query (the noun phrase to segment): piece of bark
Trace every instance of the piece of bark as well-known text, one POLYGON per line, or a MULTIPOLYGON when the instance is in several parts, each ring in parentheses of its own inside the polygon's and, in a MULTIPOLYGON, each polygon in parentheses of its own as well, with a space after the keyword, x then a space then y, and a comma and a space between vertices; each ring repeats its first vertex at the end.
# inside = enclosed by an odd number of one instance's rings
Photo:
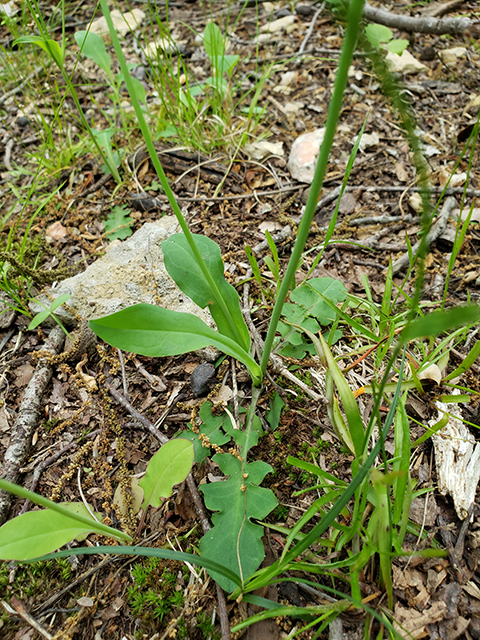
POLYGON ((448 34, 454 36, 470 36, 476 38, 480 38, 480 22, 471 19, 466 17, 436 18, 420 16, 416 17, 397 14, 389 12, 383 9, 373 7, 366 2, 363 12, 363 16, 366 20, 403 31, 419 33, 426 33, 439 35, 448 34))
MULTIPOLYGON (((41 412, 41 400, 52 375, 52 366, 43 358, 39 362, 33 375, 24 392, 18 412, 17 418, 13 426, 10 442, 6 452, 3 465, 0 471, 0 477, 16 484, 20 474, 20 469, 25 463, 30 447, 32 434, 39 421, 41 412)), ((44 350, 48 351, 53 355, 59 353, 62 348, 65 338, 65 334, 61 327, 57 326, 51 332, 45 344, 44 350)), ((0 526, 8 519, 11 501, 11 494, 0 490, 0 526)))

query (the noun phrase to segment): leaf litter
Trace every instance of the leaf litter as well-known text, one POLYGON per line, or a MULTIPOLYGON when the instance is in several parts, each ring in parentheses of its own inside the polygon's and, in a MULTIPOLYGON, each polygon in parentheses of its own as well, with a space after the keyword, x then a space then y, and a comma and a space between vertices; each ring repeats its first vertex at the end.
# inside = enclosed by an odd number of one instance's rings
MULTIPOLYGON (((369 216, 400 216, 410 211, 408 202, 411 167, 408 148, 386 101, 357 58, 327 176, 323 197, 340 183, 352 145, 367 114, 366 143, 351 172, 347 193, 355 199, 343 208, 333 241, 356 242, 383 233, 375 239, 374 252, 337 244, 327 249, 313 276, 338 278, 348 293, 366 297, 366 277, 374 300, 381 302, 388 259, 398 257, 399 246, 407 252, 406 234, 414 240, 418 231, 413 225, 369 222, 354 228, 349 222, 369 216)), ((38 490, 45 495, 58 494, 71 502, 79 500, 78 480, 93 507, 115 519, 128 517, 111 509, 114 487, 124 470, 141 475, 159 445, 126 413, 99 392, 85 394, 77 369, 65 361, 54 371, 53 397, 45 396, 42 407, 45 418, 37 427, 31 457, 44 456, 77 440, 77 446, 44 470, 38 490), (88 434, 102 427, 102 434, 89 441, 88 434), (128 454, 118 454, 123 437, 128 454)), ((87 556, 67 577, 57 565, 46 572, 29 592, 22 569, 16 568, 17 581, 3 585, 4 593, 22 598, 30 611, 57 632, 66 624, 68 611, 76 619, 72 637, 94 638, 97 630, 107 638, 135 637, 135 632, 164 634, 180 618, 187 638, 202 638, 200 609, 211 615, 216 601, 211 582, 191 583, 180 565, 170 564, 176 591, 188 594, 183 603, 160 616, 146 603, 144 617, 132 613, 133 605, 125 595, 132 584, 131 564, 99 566, 94 582, 74 581, 84 572, 94 568, 96 561, 87 556), (45 595, 52 596, 70 583, 72 594, 58 596, 59 614, 44 613, 45 595), (95 608, 78 606, 92 596, 100 604, 95 608)), ((257 51, 251 28, 256 16, 248 7, 238 18, 231 46, 276 61, 264 88, 266 117, 258 133, 270 132, 269 142, 289 151, 296 136, 324 124, 341 36, 335 24, 324 20, 308 39, 307 57, 297 60, 293 55, 310 22, 306 17, 262 14, 262 30, 269 33, 269 45, 257 51)), ((306 193, 283 209, 291 184, 284 157, 263 145, 271 155, 256 159, 240 154, 231 167, 241 192, 226 187, 218 191, 190 156, 177 175, 176 193, 188 212, 192 232, 204 234, 218 242, 231 268, 227 277, 236 286, 245 278, 248 267, 243 245, 254 245, 265 238, 259 229, 269 205, 268 217, 284 227, 301 213, 306 193), (241 172, 258 170, 258 162, 272 181, 259 183, 268 193, 251 197, 241 172)), ((85 191, 103 178, 99 165, 87 154, 80 154, 74 167, 62 166, 50 185, 62 185, 57 197, 34 222, 31 233, 41 235, 61 221, 61 234, 50 234, 52 252, 44 255, 44 268, 54 267, 59 251, 70 265, 93 261, 115 238, 119 240, 169 209, 156 190, 155 209, 130 211, 131 196, 136 187, 133 179, 114 193, 112 179, 84 197, 85 191)), ((271 412, 278 390, 287 401, 275 430, 271 425, 255 449, 255 457, 275 468, 264 485, 273 488, 281 507, 269 521, 293 527, 312 499, 293 496, 313 481, 285 463, 287 455, 314 457, 322 468, 349 482, 353 457, 343 450, 332 433, 325 409, 288 384, 277 390, 267 387, 260 408, 271 412)), ((470 637, 480 637, 476 620, 479 598, 473 594, 479 554, 474 544, 479 512, 475 505, 470 541, 460 563, 421 558, 394 565, 395 618, 416 637, 462 637, 468 621, 470 637)), ((405 87, 414 98, 414 107, 429 160, 432 185, 441 189, 458 156, 456 136, 473 117, 467 110, 478 83, 478 53, 472 49, 469 58, 458 57, 455 67, 446 67, 437 59, 425 63, 428 70, 420 79, 406 76, 405 87)), ((157 361, 139 356, 134 358, 151 378, 144 376, 132 358, 126 358, 125 373, 131 404, 139 406, 149 396, 147 411, 152 424, 163 415, 171 390, 180 382, 189 390, 189 376, 200 360, 193 354, 157 361), (166 387, 164 391, 151 383, 160 377, 166 387)), ((29 320, 19 314, 14 325, 15 332, 2 347, 2 385, 7 419, 14 420, 31 368, 31 354, 43 347, 44 335, 24 332, 29 320)), ((182 488, 146 519, 147 533, 157 536, 157 543, 188 546, 195 524, 192 510, 184 509, 186 491, 182 488)), ((478 230, 471 224, 450 282, 449 301, 457 303, 476 296, 479 278, 478 230)), ((33 150, 40 140, 28 142, 36 115, 27 93, 22 111, 31 121, 21 125, 16 100, 5 101, 6 121, 15 135, 9 164, 29 167, 26 149, 33 150)), ((435 502, 438 516, 428 532, 454 551, 460 527, 451 499, 427 494, 416 503, 426 514, 435 502)), ((172 7, 170 19, 195 59, 194 37, 186 22, 202 33, 206 20, 196 3, 172 7)), ((451 244, 437 239, 426 269, 426 296, 435 301, 451 244)), ((437 482, 431 449, 426 443, 411 461, 418 489, 428 489, 437 482)), ((169 413, 162 428, 170 437, 184 428, 198 404, 190 391, 169 413)), ((107 350, 102 365, 96 355, 87 365, 88 373, 98 377, 106 366, 112 385, 121 386, 120 364, 114 350, 107 350)), ((4 638, 24 637, 30 628, 18 615, 2 621, 4 638)), ((335 203, 320 210, 309 248, 320 245, 335 203)), ((93 101, 84 93, 95 118, 110 105, 107 91, 100 85, 93 101)), ((355 389, 371 380, 371 363, 363 360, 350 383, 355 389)), ((442 40, 418 35, 412 52, 420 56, 428 47, 441 50, 442 40)), ((221 473, 214 460, 206 459, 197 471, 197 481, 221 473)), ((29 174, 10 172, 7 163, 2 178, 24 187, 29 174)), ((360 624, 348 614, 343 619, 345 637, 355 637, 360 624)), ((269 533, 266 542, 276 558, 282 551, 282 536, 269 533)), ((259 305, 252 317, 259 328, 268 316, 268 305, 259 305)), ((143 190, 155 185, 155 177, 148 165, 141 177, 143 190)), ((312 358, 289 362, 294 371, 319 364, 312 358)), ((478 424, 478 402, 474 399, 466 411, 472 423, 478 424)), ((298 596, 308 603, 308 590, 280 595, 289 604, 298 596)), ((203 78, 210 74, 208 60, 193 60, 203 78)), ((287 237, 278 248, 282 267, 291 245, 287 237)), ((7 189, 1 192, 5 213, 15 206, 7 189)), ((48 90, 38 110, 48 117, 51 105, 48 90)), ((85 64, 88 81, 99 83, 97 69, 85 64)), ((94 8, 83 5, 74 19, 90 18, 94 8)), ((411 286, 398 275, 393 282, 408 294, 411 286)), ((462 214, 474 203, 475 192, 467 193, 462 214)), ((5 237, 14 223, 18 210, 3 225, 5 237)), ((362 580, 375 591, 375 576, 365 574, 362 580)), ((283 621, 279 630, 290 632, 297 622, 283 621)), ((238 378, 240 393, 248 395, 248 385, 238 378)), ((422 435, 420 426, 412 426, 412 440, 422 435)), ((468 385, 478 391, 476 377, 468 376, 468 385)), ((423 398, 415 398, 422 411, 429 413, 423 398)), ((254 62, 245 62, 245 72, 254 73, 254 62)), ((251 296, 261 296, 260 289, 252 282, 251 296)), ((8 43, 9 34, 3 25, 3 42, 8 43)), ((20 501, 14 501, 14 514, 21 509, 20 501)), ((31 471, 22 479, 28 488, 31 471)), ((20 219, 17 234, 27 224, 20 219)), ((227 168, 229 154, 220 159, 227 168)), ((367 399, 360 410, 369 412, 367 399)), ((239 605, 231 617, 242 614, 239 605)), ((313 637, 307 630, 298 637, 313 637)), ((468 167, 463 160, 459 174, 468 167)), ((65 143, 59 136, 58 149, 65 143)))

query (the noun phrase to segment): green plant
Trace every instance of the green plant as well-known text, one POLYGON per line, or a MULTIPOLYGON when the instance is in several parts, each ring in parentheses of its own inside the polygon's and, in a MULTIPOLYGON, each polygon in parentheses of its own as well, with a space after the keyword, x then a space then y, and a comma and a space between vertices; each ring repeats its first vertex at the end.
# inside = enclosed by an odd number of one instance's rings
POLYGON ((165 617, 181 609, 184 599, 183 593, 175 589, 177 581, 176 575, 168 565, 161 564, 159 558, 148 558, 147 560, 136 563, 131 569, 132 584, 127 589, 127 601, 133 615, 140 618, 144 623, 145 628, 150 623, 162 623, 165 617))
MULTIPOLYGON (((216 332, 194 317, 142 304, 90 323, 96 333, 117 347, 151 356, 173 355, 212 344, 245 364, 252 378, 253 392, 243 431, 227 416, 212 416, 208 405, 203 405, 200 414, 202 424, 186 435, 195 445, 177 451, 178 462, 193 449, 196 462, 209 453, 203 450, 205 442, 221 446, 233 438, 239 450, 234 454, 216 453, 214 459, 229 479, 203 487, 206 505, 214 512, 213 529, 200 541, 201 557, 165 550, 122 546, 69 550, 56 554, 56 558, 73 553, 114 553, 186 560, 207 568, 219 583, 232 592, 231 596, 262 607, 266 610, 235 626, 237 632, 257 620, 280 615, 308 615, 308 626, 319 625, 320 633, 331 620, 353 604, 374 614, 394 637, 395 632, 385 613, 373 612, 362 603, 359 572, 377 554, 383 583, 391 605, 392 589, 390 575, 392 557, 400 554, 408 522, 408 507, 413 488, 408 472, 409 456, 409 429, 404 404, 404 373, 408 343, 422 344, 421 339, 451 332, 461 325, 479 321, 480 309, 473 306, 425 314, 419 304, 427 242, 425 232, 417 261, 418 277, 415 292, 397 327, 392 320, 392 281, 391 268, 379 318, 375 316, 372 299, 361 304, 375 326, 369 330, 346 313, 354 300, 341 296, 347 307, 337 309, 338 296, 331 297, 309 282, 293 291, 290 326, 300 335, 306 334, 327 371, 326 384, 330 420, 353 458, 350 484, 301 461, 293 461, 301 470, 318 475, 323 493, 291 530, 283 530, 287 540, 280 558, 270 566, 257 569, 263 556, 262 527, 252 520, 266 517, 277 503, 272 493, 259 486, 270 466, 259 461, 249 462, 247 457, 259 439, 260 425, 255 410, 285 303, 302 256, 324 177, 361 18, 362 1, 351 0, 344 43, 317 169, 290 262, 282 279, 278 279, 275 302, 260 362, 250 355, 250 337, 242 316, 236 292, 225 280, 219 248, 207 238, 192 235, 179 209, 160 165, 104 0, 100 0, 145 141, 161 183, 183 232, 164 242, 166 268, 183 291, 204 308, 208 306, 218 328, 216 332), (384 368, 372 385, 374 399, 370 418, 365 426, 353 393, 328 343, 319 330, 323 320, 336 324, 348 319, 351 331, 367 337, 383 350, 384 368), (350 594, 333 593, 340 598, 335 604, 309 607, 285 607, 251 594, 255 590, 266 586, 294 572, 330 576, 340 570, 349 571, 350 594), (345 551, 350 543, 347 554, 323 565, 311 560, 312 544, 345 551), (391 426, 395 425, 395 457, 387 459, 384 443, 391 426), (383 401, 388 403, 388 414, 384 419, 379 410, 383 401), (391 370, 396 372, 398 382, 388 387, 391 370), (318 304, 327 304, 321 312, 312 313, 318 304), (382 461, 378 469, 373 468, 379 455, 382 461), (372 517, 364 519, 368 504, 372 517), (372 446, 375 429, 380 434, 372 446), (351 519, 350 527, 342 519, 351 519)), ((75 514, 37 497, 32 498, 51 509, 44 520, 55 519, 53 549, 73 533, 95 531, 129 541, 126 534, 101 526, 93 518, 75 514), (62 536, 56 534, 59 515, 63 524, 62 536)), ((158 503, 157 478, 163 467, 149 463, 150 476, 142 483, 146 494, 144 506, 158 503)), ((420 178, 426 179, 408 111, 394 95, 417 160, 420 178)), ((23 557, 27 552, 25 540, 11 541, 0 528, 0 546, 3 555, 16 553, 23 557)), ((426 230, 430 223, 429 193, 425 186, 423 223, 426 230)), ((6 524, 8 537, 20 529, 19 519, 6 524)), ((2 481, 0 487, 25 496, 31 494, 2 481)), ((278 424, 279 407, 272 406, 272 424, 278 424)), ((29 547, 45 551, 31 538, 29 547)), ((436 549, 423 553, 440 554, 436 549)), ((171 481, 171 468, 165 471, 171 481)))
POLYGON ((28 330, 33 330, 48 318, 51 317, 63 330, 68 336, 68 332, 59 319, 55 314, 54 311, 67 301, 72 296, 69 294, 63 294, 51 302, 50 306, 46 307, 43 303, 39 302, 40 305, 44 307, 44 311, 37 313, 28 326, 28 330))
POLYGON ((393 32, 388 27, 375 23, 366 25, 365 30, 365 35, 372 46, 377 49, 384 49, 390 52, 400 55, 406 49, 409 44, 409 40, 399 39, 394 39, 393 32))
POLYGON ((264 111, 258 104, 262 89, 271 71, 271 66, 267 66, 260 74, 260 78, 253 89, 244 91, 234 83, 234 72, 239 56, 226 54, 228 40, 214 22, 208 22, 201 37, 203 46, 211 65, 212 73, 205 81, 199 82, 194 80, 187 64, 169 33, 168 12, 165 24, 156 14, 152 16, 158 25, 157 51, 161 51, 162 59, 160 64, 155 64, 155 58, 150 52, 146 52, 154 63, 153 68, 153 77, 159 97, 157 107, 152 109, 152 114, 157 125, 157 138, 178 137, 183 144, 195 147, 207 152, 220 144, 238 149, 255 130, 264 111), (174 61, 172 52, 178 53, 178 66, 174 61))

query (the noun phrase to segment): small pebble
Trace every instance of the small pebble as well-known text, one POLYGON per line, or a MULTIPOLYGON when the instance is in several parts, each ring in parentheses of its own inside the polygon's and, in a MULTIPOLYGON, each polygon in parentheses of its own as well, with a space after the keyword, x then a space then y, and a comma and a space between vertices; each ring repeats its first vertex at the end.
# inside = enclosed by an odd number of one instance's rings
POLYGON ((191 375, 190 381, 190 385, 194 395, 196 397, 207 395, 216 381, 216 371, 214 365, 207 363, 203 363, 196 367, 196 368, 191 375))
POLYGON ((17 119, 17 125, 22 128, 24 128, 29 124, 29 120, 28 117, 24 116, 19 116, 17 119))

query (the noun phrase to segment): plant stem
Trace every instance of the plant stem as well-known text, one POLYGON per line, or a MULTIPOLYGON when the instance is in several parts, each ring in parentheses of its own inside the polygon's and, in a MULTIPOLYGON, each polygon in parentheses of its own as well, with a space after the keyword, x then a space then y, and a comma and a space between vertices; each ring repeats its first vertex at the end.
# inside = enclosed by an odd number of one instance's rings
POLYGON ((279 289, 268 329, 260 365, 262 374, 265 374, 282 309, 285 302, 303 253, 315 212, 326 171, 337 124, 340 114, 344 93, 348 78, 348 70, 350 66, 356 44, 358 28, 361 20, 364 0, 352 0, 349 5, 346 30, 332 97, 330 104, 327 118, 325 135, 321 148, 304 215, 297 233, 297 238, 283 279, 279 289))
POLYGON ((100 0, 100 4, 108 26, 111 38, 136 115, 142 132, 143 138, 153 164, 172 209, 184 234, 197 263, 214 294, 215 298, 227 320, 232 331, 236 337, 236 341, 239 345, 243 345, 242 337, 226 304, 196 245, 194 238, 184 218, 166 177, 156 151, 151 134, 146 122, 144 113, 136 96, 135 91, 118 36, 114 27, 106 0, 100 0))

